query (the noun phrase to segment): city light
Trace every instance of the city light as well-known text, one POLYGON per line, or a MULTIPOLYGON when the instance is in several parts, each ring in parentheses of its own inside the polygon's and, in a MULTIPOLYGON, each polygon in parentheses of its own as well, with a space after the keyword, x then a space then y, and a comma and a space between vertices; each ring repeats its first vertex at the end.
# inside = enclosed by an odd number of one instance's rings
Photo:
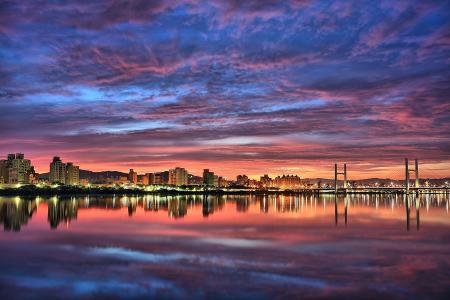
MULTIPOLYGON (((41 190, 47 187, 54 189, 61 189, 61 192, 77 189, 103 189, 108 188, 116 190, 137 191, 152 193, 163 191, 184 193, 211 192, 219 190, 226 191, 291 191, 304 192, 311 191, 332 192, 346 190, 347 192, 368 191, 373 188, 382 191, 389 187, 394 192, 395 186, 400 192, 405 188, 404 184, 395 184, 394 180, 376 181, 368 184, 363 181, 355 180, 350 181, 346 174, 348 165, 344 164, 344 172, 338 172, 337 164, 335 168, 337 182, 330 179, 325 184, 316 179, 302 178, 297 174, 286 174, 273 177, 266 174, 257 179, 251 179, 245 174, 237 175, 235 180, 227 179, 206 168, 203 172, 203 176, 196 176, 184 168, 176 167, 167 171, 139 174, 132 169, 128 173, 116 172, 108 177, 109 172, 90 173, 92 178, 80 178, 79 167, 69 163, 63 163, 60 157, 54 157, 51 163, 49 172, 46 178, 40 178, 33 168, 30 160, 25 158, 23 153, 7 155, 7 160, 0 161, 1 173, 15 174, 16 177, 6 178, 9 183, 0 184, 1 189, 11 187, 21 189, 28 185, 29 189, 34 186, 41 190), (20 165, 20 172, 12 168, 13 164, 20 165), (16 182, 20 177, 22 181, 11 185, 9 182, 16 182), (345 178, 338 178, 342 173, 345 178)), ((432 188, 448 187, 448 181, 437 180, 438 184, 431 185, 427 179, 422 185, 428 189, 432 188)), ((419 176, 419 172, 415 171, 414 176, 419 176)), ((419 166, 417 159, 414 163, 419 166)))

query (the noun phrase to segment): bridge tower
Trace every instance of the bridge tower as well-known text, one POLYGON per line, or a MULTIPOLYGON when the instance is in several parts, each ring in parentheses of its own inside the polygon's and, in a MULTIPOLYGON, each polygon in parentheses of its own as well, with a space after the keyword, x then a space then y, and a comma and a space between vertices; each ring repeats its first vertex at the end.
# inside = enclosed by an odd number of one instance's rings
POLYGON ((419 188, 419 166, 418 159, 415 159, 415 165, 414 169, 410 169, 408 158, 405 158, 405 191, 407 195, 409 194, 410 184, 409 186, 410 176, 410 172, 414 172, 415 174, 415 188, 419 188))
POLYGON ((344 180, 343 187, 346 191, 347 187, 347 170, 346 165, 344 162, 343 168, 343 172, 338 172, 338 167, 336 163, 335 164, 335 178, 334 182, 335 190, 336 195, 338 191, 338 175, 342 175, 344 176, 344 180))

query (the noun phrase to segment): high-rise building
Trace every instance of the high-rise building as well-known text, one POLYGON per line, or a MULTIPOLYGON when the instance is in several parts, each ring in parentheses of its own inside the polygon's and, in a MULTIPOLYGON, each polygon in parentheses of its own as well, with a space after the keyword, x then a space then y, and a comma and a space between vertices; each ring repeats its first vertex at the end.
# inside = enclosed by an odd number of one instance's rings
POLYGON ((72 162, 65 163, 57 156, 55 156, 50 164, 49 182, 53 183, 57 183, 71 185, 80 185, 80 177, 79 172, 80 174, 79 166, 75 166, 72 162))
POLYGON ((26 159, 25 158, 23 153, 17 153, 15 154, 8 154, 6 160, 0 160, 0 183, 17 184, 26 184, 33 183, 37 180, 37 175, 35 172, 30 160, 26 159))
POLYGON ((215 176, 214 172, 210 172, 209 169, 204 169, 203 172, 203 184, 206 185, 211 186, 215 186, 218 184, 215 184, 215 176))
POLYGON ((137 184, 136 183, 138 182, 138 178, 136 177, 138 177, 137 172, 136 172, 132 169, 131 168, 129 172, 129 176, 128 178, 130 182, 131 183, 137 184))
POLYGON ((35 172, 34 166, 31 166, 28 176, 29 180, 29 182, 27 183, 32 184, 37 184, 39 180, 39 174, 35 172))
POLYGON ((248 186, 249 184, 249 178, 245 175, 238 175, 236 178, 236 184, 242 186, 248 186))
POLYGON ((72 162, 68 162, 66 165, 66 173, 65 184, 70 185, 78 185, 80 184, 79 171, 79 166, 75 166, 72 162))
POLYGON ((228 186, 228 182, 225 178, 221 177, 218 177, 218 187, 226 187, 228 186))
POLYGON ((265 175, 260 177, 260 183, 263 188, 265 188, 272 187, 273 183, 273 181, 266 173, 265 175))
POLYGON ((8 178, 7 182, 10 184, 25 184, 30 183, 30 175, 32 170, 31 161, 24 158, 24 154, 20 153, 15 154, 8 154, 8 159, 4 163, 8 168, 8 178))
POLYGON ((301 179, 299 176, 295 175, 282 175, 284 176, 279 176, 274 179, 274 185, 277 187, 287 189, 297 188, 301 187, 302 184, 301 179))
POLYGON ((162 175, 161 173, 155 173, 154 176, 155 179, 153 184, 163 184, 163 180, 162 175))
POLYGON ((146 173, 145 176, 147 179, 146 178, 147 184, 155 184, 155 174, 153 173, 146 173))
POLYGON ((49 182, 53 183, 57 183, 64 184, 66 183, 66 166, 58 156, 55 156, 50 164, 49 182))
POLYGON ((9 177, 9 168, 7 162, 7 160, 0 160, 0 184, 3 184, 8 183, 9 177))
POLYGON ((187 185, 188 181, 188 173, 186 169, 178 167, 177 167, 174 169, 169 170, 169 184, 177 185, 178 186, 183 185, 187 185))

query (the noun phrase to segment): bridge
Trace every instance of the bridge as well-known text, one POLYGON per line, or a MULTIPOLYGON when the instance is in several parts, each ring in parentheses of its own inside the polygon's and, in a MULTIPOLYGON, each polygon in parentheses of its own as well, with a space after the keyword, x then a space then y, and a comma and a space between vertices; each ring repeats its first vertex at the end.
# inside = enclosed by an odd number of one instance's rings
POLYGON ((409 195, 409 194, 438 193, 443 193, 447 194, 450 193, 450 187, 438 187, 420 186, 419 169, 419 163, 418 159, 414 159, 414 168, 411 168, 408 158, 405 158, 405 173, 404 186, 378 187, 352 187, 348 185, 347 166, 344 162, 342 172, 338 172, 338 165, 335 163, 334 172, 334 188, 325 188, 315 189, 319 193, 332 193, 337 194, 344 193, 342 194, 351 193, 392 193, 409 195), (338 181, 338 175, 343 175, 343 186, 339 188, 338 181), (414 174, 414 186, 410 185, 412 171, 414 174))
POLYGON ((327 194, 344 194, 369 193, 392 194, 407 194, 405 195, 414 194, 450 194, 450 186, 440 187, 420 186, 419 169, 419 163, 418 159, 414 159, 414 168, 410 168, 409 160, 406 157, 405 162, 405 176, 403 185, 389 186, 357 186, 359 187, 352 186, 348 183, 347 164, 343 163, 342 171, 339 171, 338 164, 334 164, 334 184, 330 187, 306 188, 284 190, 284 192, 304 193, 327 194), (339 175, 343 175, 342 186, 339 185, 339 181, 338 179, 339 175), (414 174, 414 185, 410 185, 412 171, 414 174))

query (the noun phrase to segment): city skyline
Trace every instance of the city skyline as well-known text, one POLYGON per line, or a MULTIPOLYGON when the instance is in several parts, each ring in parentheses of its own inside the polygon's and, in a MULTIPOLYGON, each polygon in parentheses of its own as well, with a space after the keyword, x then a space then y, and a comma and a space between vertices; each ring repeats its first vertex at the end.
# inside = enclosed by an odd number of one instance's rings
MULTIPOLYGON (((36 172, 33 162, 23 153, 9 153, 0 162, 0 184, 47 184, 52 183, 74 185, 86 185, 90 183, 103 183, 123 185, 127 183, 145 185, 173 185, 177 186, 188 185, 200 185, 220 187, 225 187, 231 184, 236 184, 242 186, 253 186, 257 183, 259 187, 284 186, 303 186, 312 184, 309 180, 316 180, 319 185, 322 179, 326 181, 332 181, 331 171, 324 177, 303 177, 300 172, 289 174, 291 173, 272 174, 266 173, 252 176, 247 174, 240 174, 233 178, 222 176, 210 169, 203 169, 201 174, 196 174, 183 167, 178 166, 163 170, 147 170, 139 172, 132 168, 127 171, 109 170, 95 171, 83 169, 71 162, 65 162, 58 156, 54 156, 49 164, 49 169, 42 173, 36 172), (84 177, 80 175, 80 171, 97 174, 101 177, 84 177)), ((394 182, 402 182, 406 179, 401 176, 380 177, 356 178, 349 176, 349 166, 345 163, 340 166, 337 162, 334 166, 336 174, 345 176, 344 185, 348 182, 361 182, 373 180, 372 184, 378 185, 377 178, 385 183, 379 184, 394 186, 394 182)), ((448 177, 430 177, 426 170, 423 175, 423 166, 417 158, 412 162, 405 159, 404 163, 408 166, 409 172, 415 172, 415 177, 408 180, 418 180, 427 185, 429 180, 441 180, 443 185, 448 185, 448 177)), ((404 176, 405 169, 401 170, 404 176)), ((396 173, 392 171, 391 175, 396 173)))
POLYGON ((31 3, 9 1, 4 3, 0 13, 0 153, 24 152, 31 158, 38 173, 46 172, 52 156, 59 156, 91 171, 115 170, 125 172, 132 168, 140 173, 170 169, 179 166, 201 176, 203 169, 210 169, 229 179, 243 173, 255 178, 263 175, 298 174, 304 177, 330 177, 334 163, 349 163, 352 178, 390 177, 401 178, 404 157, 421 159, 424 176, 432 178, 448 177, 450 168, 450 90, 448 1, 383 1, 379 2, 295 1, 140 1, 53 2, 39 1, 31 3))

